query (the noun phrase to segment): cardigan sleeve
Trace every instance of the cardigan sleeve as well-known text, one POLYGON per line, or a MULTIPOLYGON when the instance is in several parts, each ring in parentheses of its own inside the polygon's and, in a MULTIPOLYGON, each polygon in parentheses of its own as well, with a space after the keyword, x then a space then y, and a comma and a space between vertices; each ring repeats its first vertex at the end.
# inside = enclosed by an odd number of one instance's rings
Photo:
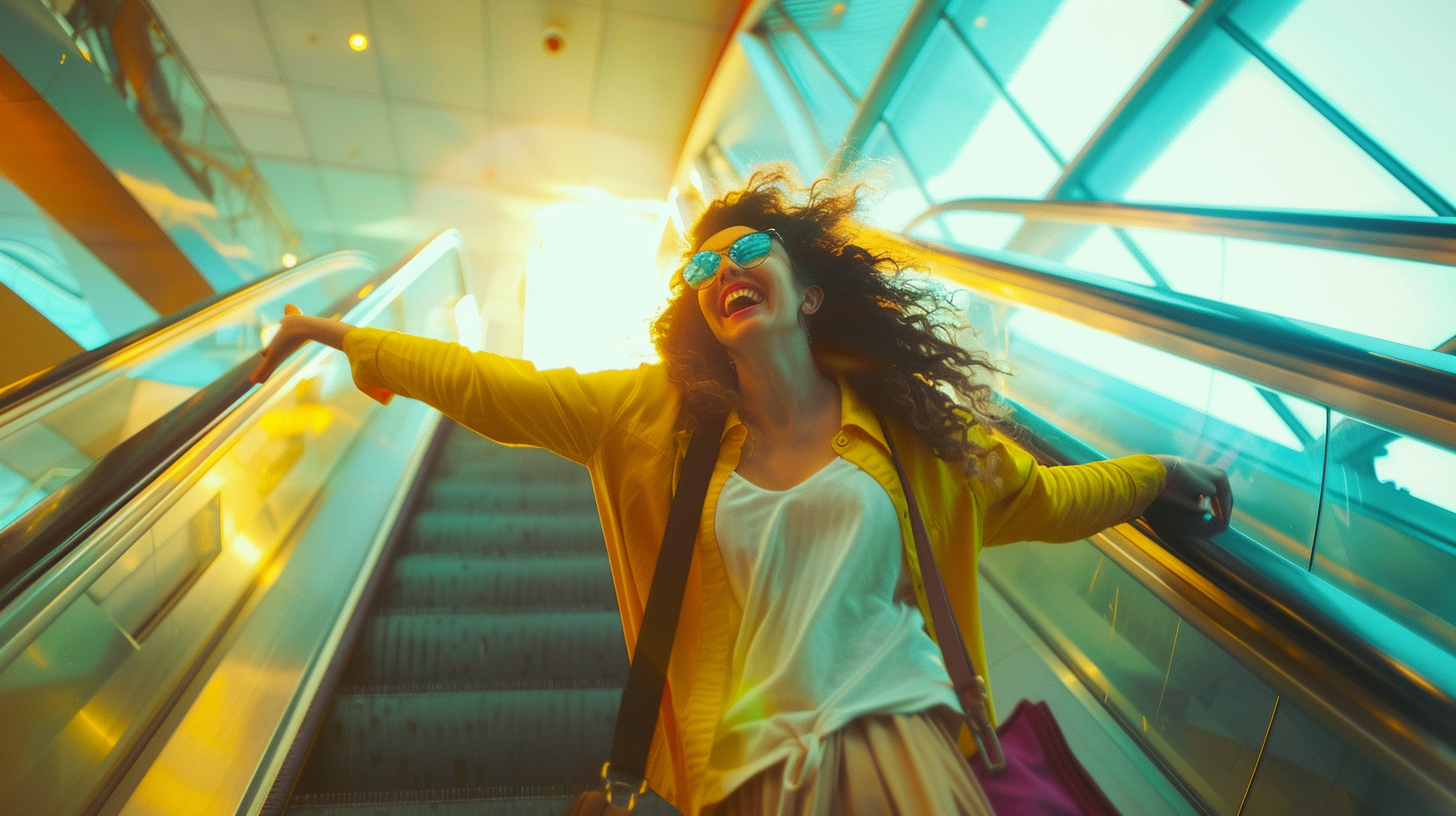
POLYGON ((542 447, 580 463, 593 456, 609 426, 639 386, 641 369, 581 374, 570 368, 539 370, 528 361, 485 352, 473 352, 457 344, 371 328, 350 329, 343 342, 357 388, 383 403, 393 393, 426 402, 461 424, 501 443, 542 447))
POLYGON ((987 453, 982 457, 980 478, 973 477, 973 490, 980 493, 983 515, 984 547, 1022 541, 1068 542, 1078 540, 1140 515, 1160 492, 1167 474, 1161 462, 1152 456, 1138 455, 1080 465, 1042 466, 1032 455, 999 433, 976 430, 987 453))

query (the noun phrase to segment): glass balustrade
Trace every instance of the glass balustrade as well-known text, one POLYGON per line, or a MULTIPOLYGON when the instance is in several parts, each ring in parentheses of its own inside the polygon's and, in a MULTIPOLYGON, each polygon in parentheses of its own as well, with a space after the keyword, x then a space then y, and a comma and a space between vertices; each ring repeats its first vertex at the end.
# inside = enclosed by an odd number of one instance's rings
MULTIPOLYGON (((314 346, 276 373, 268 397, 256 392, 209 434, 0 617, 0 711, 0 798, 19 813, 79 813, 98 786, 170 703, 171 695, 253 592, 275 578, 338 465, 355 441, 376 430, 388 412, 423 410, 408 400, 383 407, 354 388, 346 357, 314 346)), ((456 255, 447 252, 402 292, 365 297, 351 315, 376 312, 367 324, 445 339, 457 339, 456 308, 464 293, 461 268, 456 255)), ((191 389, 216 370, 208 351, 217 348, 222 370, 254 352, 262 321, 273 319, 285 296, 271 292, 263 303, 246 303, 224 333, 213 326, 152 363, 158 370, 181 371, 183 384, 191 389)), ((287 294, 287 299, 323 298, 336 280, 287 294)), ((408 474, 380 473, 378 478, 408 478, 408 474)))
POLYGON ((76 378, 79 382, 65 384, 0 416, 0 528, 9 524, 126 439, 196 393, 226 371, 257 354, 262 348, 264 331, 279 322, 285 304, 294 303, 307 313, 318 313, 349 293, 356 293, 378 271, 377 264, 366 256, 351 253, 322 259, 266 284, 256 297, 243 297, 167 330, 167 343, 141 341, 76 378))

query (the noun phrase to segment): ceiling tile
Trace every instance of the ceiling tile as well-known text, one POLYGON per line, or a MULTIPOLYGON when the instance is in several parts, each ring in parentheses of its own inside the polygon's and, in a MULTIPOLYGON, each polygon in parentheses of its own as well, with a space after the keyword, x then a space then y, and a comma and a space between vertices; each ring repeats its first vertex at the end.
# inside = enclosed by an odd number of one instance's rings
POLYGON ((541 0, 492 0, 489 7, 491 99, 492 110, 500 116, 537 118, 557 122, 585 123, 588 117, 599 49, 602 11, 595 7, 541 0), (565 47, 555 54, 548 54, 542 46, 542 36, 547 26, 555 26, 564 33, 565 47))
POLYGON ((179 49, 195 67, 268 78, 280 78, 265 31, 253 2, 200 3, 195 0, 153 0, 152 4, 164 25, 173 36, 179 49))
POLYGON ((583 183, 587 164, 587 138, 584 130, 577 127, 527 120, 505 120, 497 123, 490 137, 493 169, 491 179, 500 189, 528 195, 554 197, 569 194, 583 183))
POLYGON ((486 106, 486 35, 484 11, 480 0, 369 0, 368 7, 377 36, 376 44, 386 91, 392 97, 484 110, 486 106))
POLYGON ((619 198, 665 200, 670 187, 677 157, 678 143, 617 133, 595 132, 589 136, 589 159, 586 184, 603 190, 619 198))
POLYGON ((266 25, 276 49, 284 77, 293 82, 361 92, 382 93, 376 56, 375 33, 370 27, 363 0, 259 0, 266 25), (349 47, 349 37, 356 33, 363 33, 372 41, 364 52, 356 52, 349 47))
POLYGON ((253 155, 309 160, 312 156, 299 123, 292 116, 281 116, 248 110, 224 110, 222 114, 246 150, 253 155))
MULTIPOLYGON (((608 9, 632 12, 687 22, 711 25, 726 29, 733 23, 741 0, 696 0, 689 2, 682 0, 608 0, 608 9)), ((716 52, 708 58, 716 58, 716 52)))
POLYGON ((322 164, 334 164, 357 168, 395 172, 399 169, 386 106, 382 98, 338 93, 314 89, 296 88, 294 92, 305 134, 314 156, 322 164))
POLYGON ((359 233, 407 217, 409 213, 403 183, 399 176, 324 167, 319 172, 327 203, 339 233, 359 233))
POLYGON ((400 102, 391 105, 392 120, 406 174, 419 178, 439 178, 458 182, 477 183, 487 179, 482 176, 490 166, 490 153, 488 141, 488 121, 485 115, 400 102))
POLYGON ((217 105, 229 109, 243 109, 292 117, 295 111, 286 86, 278 81, 205 71, 199 71, 200 77, 208 93, 217 105))
POLYGON ((311 164, 258 160, 257 164, 263 176, 278 197, 296 227, 302 232, 329 232, 332 241, 333 220, 324 198, 317 169, 311 164))
POLYGON ((592 120, 597 126, 680 142, 694 113, 716 54, 726 34, 717 28, 621 12, 608 14, 592 120))

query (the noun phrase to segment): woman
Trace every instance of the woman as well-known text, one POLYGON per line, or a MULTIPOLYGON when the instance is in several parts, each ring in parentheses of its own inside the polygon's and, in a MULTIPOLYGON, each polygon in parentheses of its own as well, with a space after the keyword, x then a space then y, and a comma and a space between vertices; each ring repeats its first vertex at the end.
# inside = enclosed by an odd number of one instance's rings
POLYGON ((927 523, 933 549, 976 671, 987 674, 976 596, 976 560, 980 547, 1025 540, 1072 541, 1139 514, 1160 492, 1191 507, 1203 496, 1218 496, 1223 520, 1231 504, 1223 472, 1171 457, 1138 456, 1074 467, 1046 468, 995 430, 990 388, 971 376, 991 363, 951 342, 940 318, 946 305, 935 290, 900 274, 900 264, 855 242, 858 190, 797 192, 782 172, 767 172, 710 205, 692 232, 694 254, 672 283, 672 298, 652 329, 663 364, 583 375, 567 369, 539 371, 526 362, 291 312, 263 356, 258 382, 308 339, 345 350, 359 388, 421 399, 497 442, 542 446, 587 466, 593 479, 630 653, 635 643, 680 461, 697 414, 717 408, 731 409, 704 508, 648 772, 651 787, 686 813, 990 813, 954 737, 959 707, 925 622, 925 602, 905 501, 885 440, 892 433, 927 523))

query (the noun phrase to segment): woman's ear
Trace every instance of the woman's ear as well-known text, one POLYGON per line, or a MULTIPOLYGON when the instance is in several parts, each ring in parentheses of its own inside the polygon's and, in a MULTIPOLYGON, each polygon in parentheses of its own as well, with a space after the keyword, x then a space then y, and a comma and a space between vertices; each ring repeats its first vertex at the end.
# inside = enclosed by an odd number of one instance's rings
POLYGON ((824 296, 823 289, 816 285, 812 285, 806 288, 800 310, 804 315, 813 314, 818 311, 823 302, 824 296))

